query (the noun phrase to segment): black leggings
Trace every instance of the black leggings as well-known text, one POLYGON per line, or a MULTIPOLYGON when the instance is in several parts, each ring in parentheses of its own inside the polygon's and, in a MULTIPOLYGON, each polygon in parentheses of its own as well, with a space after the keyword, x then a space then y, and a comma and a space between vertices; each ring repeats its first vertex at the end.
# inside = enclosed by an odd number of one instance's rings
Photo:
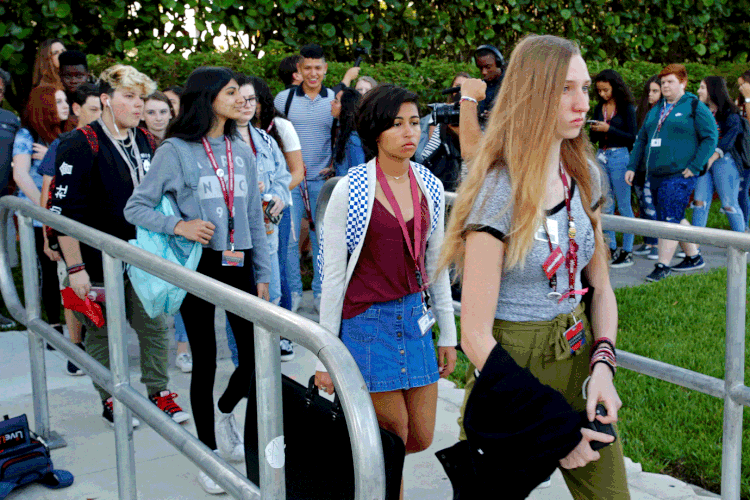
MULTIPOLYGON (((216 370, 217 347, 214 320, 215 306, 189 293, 185 298, 180 310, 185 326, 193 357, 193 365, 190 392, 192 410, 199 440, 213 450, 217 448, 214 430, 214 403, 213 392, 216 370)), ((253 324, 227 311, 227 316, 235 336, 239 357, 239 365, 232 374, 227 387, 218 402, 219 409, 226 413, 232 411, 239 401, 248 394, 254 369, 254 345, 253 324)), ((252 250, 245 250, 245 264, 242 268, 221 266, 221 252, 204 248, 197 272, 254 295, 257 293, 252 264, 252 250)))
POLYGON ((44 310, 47 316, 47 322, 52 325, 56 325, 61 323, 61 299, 58 276, 57 275, 57 262, 51 260, 44 252, 43 228, 39 227, 34 227, 35 237, 35 243, 39 264, 41 284, 41 299, 44 310))

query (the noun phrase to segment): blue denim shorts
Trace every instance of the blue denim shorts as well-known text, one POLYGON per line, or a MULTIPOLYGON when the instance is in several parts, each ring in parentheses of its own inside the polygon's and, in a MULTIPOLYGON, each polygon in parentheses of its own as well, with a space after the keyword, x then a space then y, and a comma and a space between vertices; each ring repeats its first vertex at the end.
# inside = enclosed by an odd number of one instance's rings
POLYGON ((351 353, 359 368, 370 392, 385 392, 429 385, 438 381, 439 377, 436 354, 431 330, 422 335, 417 321, 423 314, 421 294, 415 293, 392 301, 373 304, 364 312, 353 318, 342 320, 341 339, 351 353))

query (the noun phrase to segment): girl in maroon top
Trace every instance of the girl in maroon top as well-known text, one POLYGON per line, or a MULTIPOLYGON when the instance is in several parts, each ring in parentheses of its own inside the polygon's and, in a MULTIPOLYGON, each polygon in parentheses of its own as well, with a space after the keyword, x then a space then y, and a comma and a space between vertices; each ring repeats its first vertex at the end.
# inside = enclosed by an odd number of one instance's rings
MULTIPOLYGON (((444 225, 444 192, 441 182, 423 166, 410 162, 420 136, 419 117, 415 93, 390 85, 380 85, 366 94, 358 111, 357 128, 369 163, 351 168, 334 189, 326 209, 321 240, 322 268, 321 325, 340 337, 353 356, 368 388, 380 425, 402 437, 408 454, 429 448, 434 433, 438 379, 449 375, 455 367, 456 333, 448 275, 436 272, 444 225), (431 327, 436 318, 441 328, 436 354, 431 327)), ((315 384, 332 394, 333 388, 331 378, 319 363, 315 384)))

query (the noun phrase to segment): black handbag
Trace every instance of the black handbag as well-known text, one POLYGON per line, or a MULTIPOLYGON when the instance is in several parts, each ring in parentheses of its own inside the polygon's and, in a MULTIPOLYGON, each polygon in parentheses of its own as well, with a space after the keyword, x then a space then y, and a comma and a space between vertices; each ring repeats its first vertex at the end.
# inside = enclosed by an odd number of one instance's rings
MULTIPOLYGON (((283 423, 284 429, 286 491, 287 499, 304 500, 352 500, 354 496, 354 471, 351 447, 345 417, 337 399, 334 403, 319 395, 312 376, 307 388, 282 374, 283 423)), ((405 456, 405 444, 396 434, 380 428, 385 464, 386 488, 386 500, 397 500, 399 496, 405 456)), ((245 424, 245 453, 248 479, 259 486, 259 471, 256 386, 254 374, 248 399, 245 424)))

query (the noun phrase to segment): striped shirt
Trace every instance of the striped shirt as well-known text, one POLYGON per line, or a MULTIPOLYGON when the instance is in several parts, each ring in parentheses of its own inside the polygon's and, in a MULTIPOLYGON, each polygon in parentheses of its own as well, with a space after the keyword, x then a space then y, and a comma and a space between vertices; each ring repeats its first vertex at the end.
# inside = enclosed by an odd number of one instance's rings
POLYGON ((319 94, 312 100, 304 91, 301 86, 283 90, 275 97, 274 104, 279 113, 284 113, 288 97, 290 92, 295 92, 287 117, 292 123, 299 137, 304 163, 307 169, 307 180, 319 180, 320 171, 331 164, 332 157, 331 131, 334 119, 331 113, 331 102, 335 97, 335 91, 322 86, 319 94))

